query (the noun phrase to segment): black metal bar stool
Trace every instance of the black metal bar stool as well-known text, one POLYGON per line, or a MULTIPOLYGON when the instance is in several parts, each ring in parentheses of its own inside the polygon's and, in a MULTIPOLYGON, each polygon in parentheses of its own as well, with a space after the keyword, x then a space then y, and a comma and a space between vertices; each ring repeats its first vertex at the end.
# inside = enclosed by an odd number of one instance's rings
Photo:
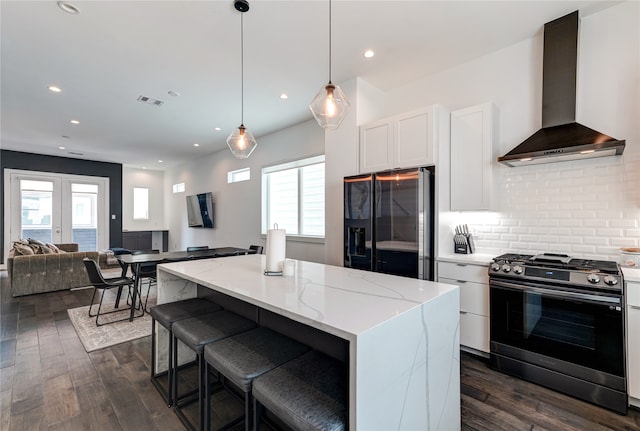
MULTIPOLYGON (((217 372, 243 392, 245 411, 244 418, 246 431, 251 431, 253 424, 252 381, 257 377, 299 356, 309 350, 307 346, 265 327, 261 327, 208 344, 204 348, 204 358, 207 364, 214 368, 217 372)), ((209 391, 204 391, 205 401, 205 429, 209 431, 211 424, 211 401, 209 397, 209 391)), ((208 389, 211 385, 210 373, 206 369, 204 387, 208 389)), ((224 428, 241 421, 243 416, 224 426, 224 428)))
MULTIPOLYGON (((183 320, 173 323, 173 354, 174 358, 173 387, 173 395, 175 412, 186 427, 191 430, 195 429, 182 410, 187 405, 194 400, 184 399, 188 394, 183 397, 179 395, 177 358, 178 350, 178 341, 180 341, 196 353, 196 360, 198 364, 198 407, 199 429, 204 431, 204 404, 205 398, 204 378, 206 371, 206 363, 203 356, 205 345, 252 329, 256 326, 255 322, 228 311, 224 310, 213 313, 183 320)), ((205 390, 208 394, 209 387, 205 390)))
POLYGON ((194 298, 185 300, 157 305, 150 308, 150 313, 152 318, 151 353, 151 380, 154 385, 166 400, 168 407, 173 404, 172 392, 173 350, 173 324, 178 321, 222 310, 220 306, 210 301, 203 299, 194 298), (168 359, 168 366, 166 372, 156 373, 155 367, 156 355, 156 328, 155 321, 161 325, 168 331, 169 335, 167 355, 168 359), (163 389, 160 379, 165 373, 167 376, 167 390, 163 389))
POLYGON ((329 357, 317 351, 313 350, 256 378, 253 382, 253 390, 255 425, 255 430, 259 431, 262 407, 264 407, 287 425, 296 430, 315 431, 343 431, 347 429, 348 407, 348 373, 346 364, 329 357))

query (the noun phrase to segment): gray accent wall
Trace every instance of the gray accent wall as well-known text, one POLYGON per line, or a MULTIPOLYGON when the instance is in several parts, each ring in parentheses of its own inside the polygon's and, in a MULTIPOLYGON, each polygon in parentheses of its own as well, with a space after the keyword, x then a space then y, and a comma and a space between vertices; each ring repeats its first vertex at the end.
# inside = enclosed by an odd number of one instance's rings
POLYGON ((44 155, 6 150, 0 150, 0 204, 3 208, 0 212, 0 223, 3 227, 0 231, 0 262, 4 262, 5 258, 4 241, 4 215, 5 211, 4 204, 4 169, 17 169, 33 171, 67 174, 96 176, 109 178, 110 189, 109 194, 110 215, 115 215, 115 219, 109 217, 109 247, 120 247, 122 243, 122 165, 120 164, 44 155))

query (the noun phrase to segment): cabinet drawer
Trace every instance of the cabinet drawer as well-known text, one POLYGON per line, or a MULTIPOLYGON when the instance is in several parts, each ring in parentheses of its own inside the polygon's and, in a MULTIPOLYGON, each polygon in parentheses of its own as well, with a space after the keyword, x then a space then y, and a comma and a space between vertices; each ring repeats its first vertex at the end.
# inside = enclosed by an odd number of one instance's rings
POLYGON ((471 313, 460 313, 460 344, 484 352, 489 353, 489 317, 481 316, 471 313))
POLYGON ((438 277, 443 277, 449 279, 471 281, 481 283, 488 283, 488 266, 480 265, 466 264, 447 262, 438 262, 438 277))
POLYGON ((632 306, 640 307, 640 283, 632 282, 626 282, 626 292, 627 304, 632 306))
POLYGON ((469 312, 484 316, 489 316, 489 286, 486 284, 473 282, 462 280, 455 280, 442 277, 439 277, 437 281, 445 283, 458 285, 460 288, 460 310, 464 312, 469 312))

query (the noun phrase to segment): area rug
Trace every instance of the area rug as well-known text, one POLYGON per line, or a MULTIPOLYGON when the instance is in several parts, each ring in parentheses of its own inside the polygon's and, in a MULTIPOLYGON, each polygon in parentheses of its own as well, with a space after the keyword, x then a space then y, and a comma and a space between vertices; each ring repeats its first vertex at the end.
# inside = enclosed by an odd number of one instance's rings
MULTIPOLYGON (((151 335, 151 316, 146 311, 142 317, 134 318, 132 322, 128 320, 96 326, 96 318, 88 316, 89 305, 67 310, 70 319, 86 351, 90 352, 151 335)), ((99 317, 102 323, 122 319, 129 315, 131 309, 126 305, 126 301, 123 297, 120 304, 121 311, 99 317)), ((113 310, 114 299, 105 296, 102 311, 109 311, 113 310)), ((155 288, 152 287, 147 304, 147 309, 156 303, 155 288)), ((94 303, 91 314, 96 313, 98 305, 94 303)), ((140 313, 137 310, 136 315, 140 313)))

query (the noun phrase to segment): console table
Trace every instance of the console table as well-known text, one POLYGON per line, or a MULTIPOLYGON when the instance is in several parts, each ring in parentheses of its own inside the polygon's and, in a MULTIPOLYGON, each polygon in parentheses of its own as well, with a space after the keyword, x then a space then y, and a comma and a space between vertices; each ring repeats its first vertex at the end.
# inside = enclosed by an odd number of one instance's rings
MULTIPOLYGON (((289 277, 264 275, 265 255, 247 255, 215 259, 179 262, 158 265, 158 304, 205 295, 209 291, 233 298, 270 314, 278 315, 340 339, 347 345, 347 359, 349 366, 349 430, 460 430, 459 288, 452 285, 296 260, 296 274, 289 277)), ((156 369, 166 369, 166 336, 158 336, 156 369)))

